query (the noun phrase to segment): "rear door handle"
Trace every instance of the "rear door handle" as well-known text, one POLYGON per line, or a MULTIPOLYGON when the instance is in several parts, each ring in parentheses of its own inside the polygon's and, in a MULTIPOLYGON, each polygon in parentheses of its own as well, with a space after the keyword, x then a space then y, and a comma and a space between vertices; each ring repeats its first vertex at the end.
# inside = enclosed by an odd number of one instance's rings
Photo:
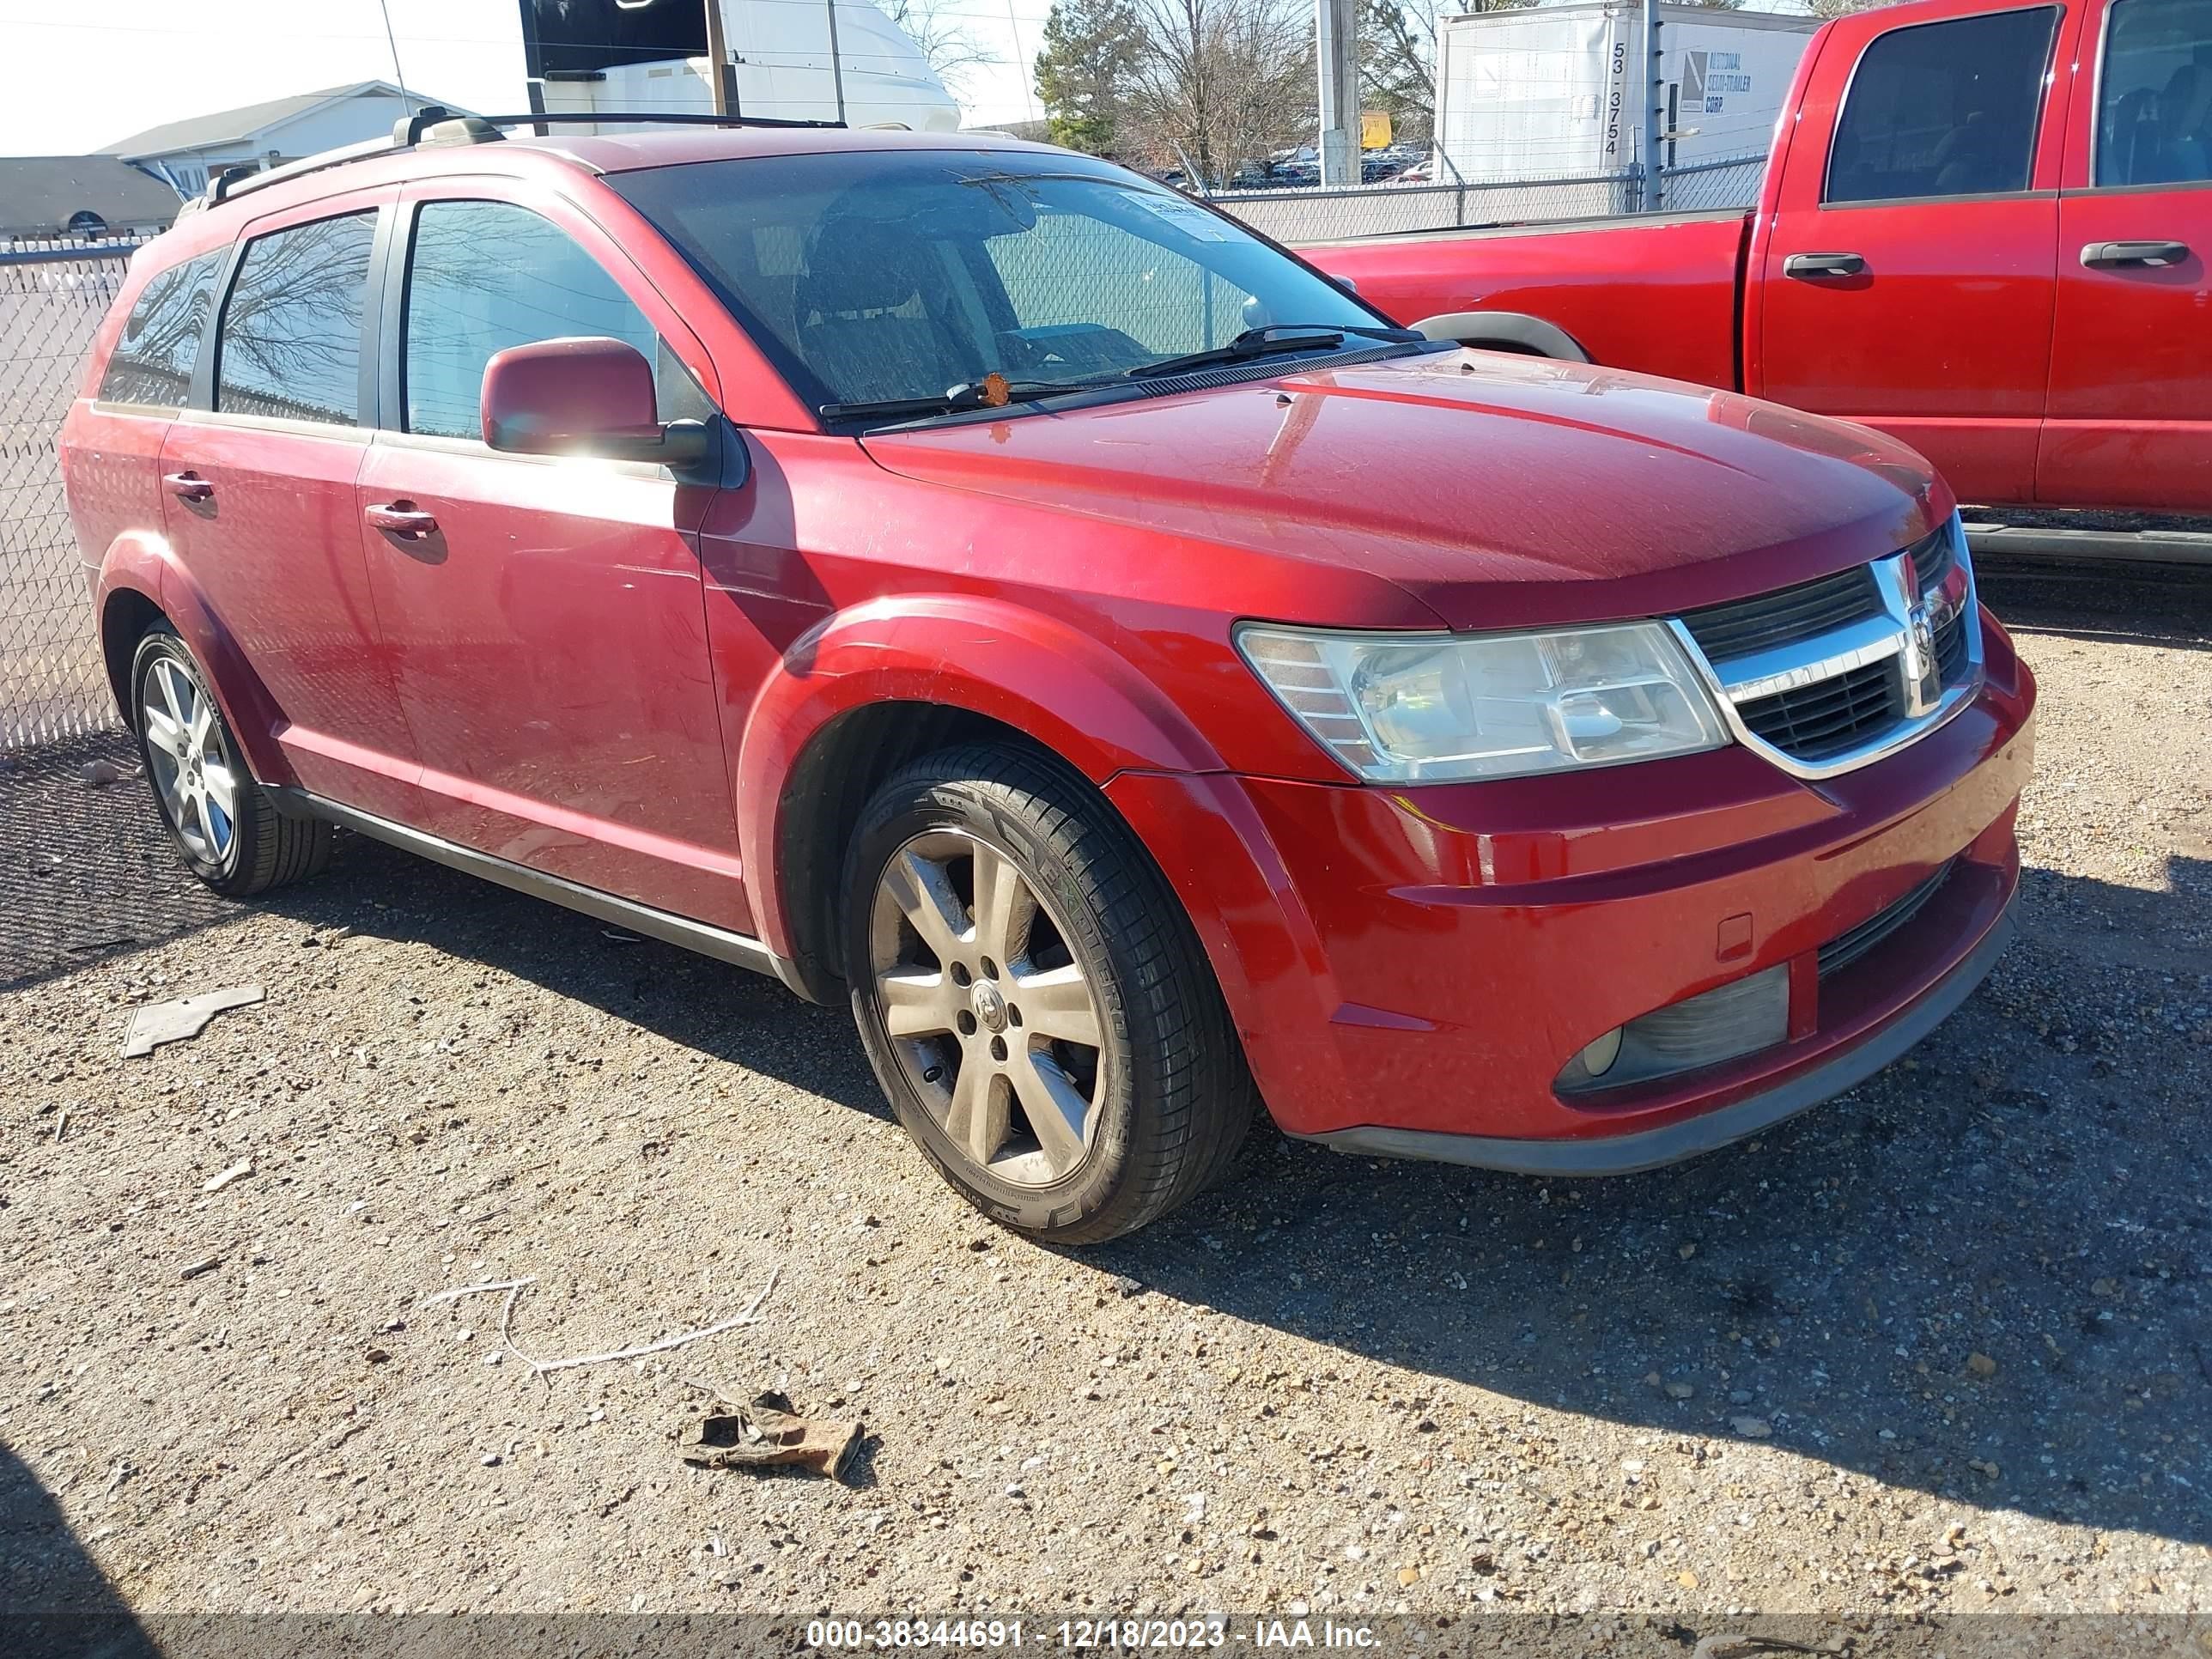
POLYGON ((2180 264, 2190 256, 2190 246, 2178 240, 2123 240, 2087 244, 2081 249, 2080 258, 2084 268, 2165 268, 2180 264))
POLYGON ((1809 278, 1859 276, 1866 271, 1866 262, 1863 256, 1856 252, 1806 252, 1786 256, 1783 264, 1784 274, 1790 277, 1809 278))
POLYGON ((419 510, 404 501, 384 504, 370 504, 365 509, 365 520, 371 526, 409 539, 421 539, 436 532, 438 525, 434 515, 428 512, 419 510))
POLYGON ((215 492, 213 485, 191 471, 183 471, 165 476, 163 482, 174 495, 185 501, 203 501, 211 499, 215 492))

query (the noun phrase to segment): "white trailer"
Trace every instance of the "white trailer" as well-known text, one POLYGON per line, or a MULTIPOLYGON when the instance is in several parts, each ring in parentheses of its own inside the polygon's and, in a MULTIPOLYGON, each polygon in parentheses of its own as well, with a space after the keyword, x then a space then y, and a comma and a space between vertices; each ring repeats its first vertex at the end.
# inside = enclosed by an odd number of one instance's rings
MULTIPOLYGON (((1438 181, 1482 183, 1625 173, 1641 161, 1645 78, 1641 9, 1632 0, 1575 3, 1440 19, 1436 118, 1438 181)), ((1662 166, 1673 167, 1765 155, 1799 59, 1820 20, 1805 16, 1662 3, 1660 19, 1662 166)))
MULTIPOLYGON (((960 126, 960 108, 914 41, 868 0, 720 0, 726 46, 733 66, 737 109, 740 113, 781 119, 842 120, 851 126, 888 125, 948 132, 960 126)), ((588 114, 602 110, 710 114, 713 102, 702 0, 521 0, 526 55, 533 90, 549 112, 588 114)), ((595 130, 624 131, 617 121, 595 130)))

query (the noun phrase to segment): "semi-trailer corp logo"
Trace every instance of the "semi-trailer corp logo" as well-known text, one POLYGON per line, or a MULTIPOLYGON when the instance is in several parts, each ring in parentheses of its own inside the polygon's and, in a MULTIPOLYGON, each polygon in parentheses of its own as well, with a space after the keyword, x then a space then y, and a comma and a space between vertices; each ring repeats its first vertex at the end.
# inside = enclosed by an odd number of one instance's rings
POLYGON ((1740 52, 1690 51, 1684 52, 1681 79, 1681 108, 1711 113, 1723 112, 1725 95, 1731 93, 1747 94, 1752 90, 1752 76, 1742 70, 1740 52))

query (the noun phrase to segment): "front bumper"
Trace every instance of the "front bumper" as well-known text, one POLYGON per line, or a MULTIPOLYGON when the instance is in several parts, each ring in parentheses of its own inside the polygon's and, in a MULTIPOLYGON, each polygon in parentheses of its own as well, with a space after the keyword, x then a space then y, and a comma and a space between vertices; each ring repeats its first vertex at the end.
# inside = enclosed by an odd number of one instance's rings
POLYGON ((1850 1086, 1917 1041, 1971 992, 2001 952, 2019 871, 2013 820, 2032 765, 2033 681, 2000 629, 1985 617, 1986 684, 1972 704, 1905 750, 1839 778, 1795 780, 1741 748, 1638 766, 1507 782, 1394 790, 1243 778, 1124 774, 1108 790, 1176 887, 1212 959, 1270 1112, 1285 1132, 1351 1150, 1545 1172, 1617 1173, 1686 1157, 1756 1130, 1850 1086), (1787 1037, 1741 1058, 1616 1089, 1560 1093, 1561 1069, 1594 1038, 1654 1011, 1776 967, 1787 969, 1787 1037), (1819 952, 1948 866, 1950 874, 1909 923, 1849 963, 1824 974, 1819 952))
POLYGON ((1673 1164, 1751 1136, 1851 1088, 1909 1050, 1966 1000, 1994 966, 2012 939, 2013 921, 2009 906, 1968 956, 1905 1009, 1854 1047, 1845 1047, 1782 1082, 1727 1105, 1650 1129, 1583 1139, 1525 1139, 1365 1126, 1307 1137, 1345 1153, 1443 1162, 1545 1176, 1587 1176, 1630 1174, 1673 1164))

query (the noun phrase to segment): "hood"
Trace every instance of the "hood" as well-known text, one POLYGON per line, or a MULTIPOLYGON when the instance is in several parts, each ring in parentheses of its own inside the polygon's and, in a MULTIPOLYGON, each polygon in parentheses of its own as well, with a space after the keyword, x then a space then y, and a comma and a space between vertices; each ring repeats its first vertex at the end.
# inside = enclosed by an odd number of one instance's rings
POLYGON ((1299 561, 1361 569, 1398 584, 1455 628, 1490 628, 1666 614, 1800 581, 1896 550, 1920 537, 1950 507, 1923 461, 1881 434, 1719 392, 1579 365, 1464 350, 1284 374, 1187 394, 868 436, 864 446, 880 465, 907 477, 1299 561))

